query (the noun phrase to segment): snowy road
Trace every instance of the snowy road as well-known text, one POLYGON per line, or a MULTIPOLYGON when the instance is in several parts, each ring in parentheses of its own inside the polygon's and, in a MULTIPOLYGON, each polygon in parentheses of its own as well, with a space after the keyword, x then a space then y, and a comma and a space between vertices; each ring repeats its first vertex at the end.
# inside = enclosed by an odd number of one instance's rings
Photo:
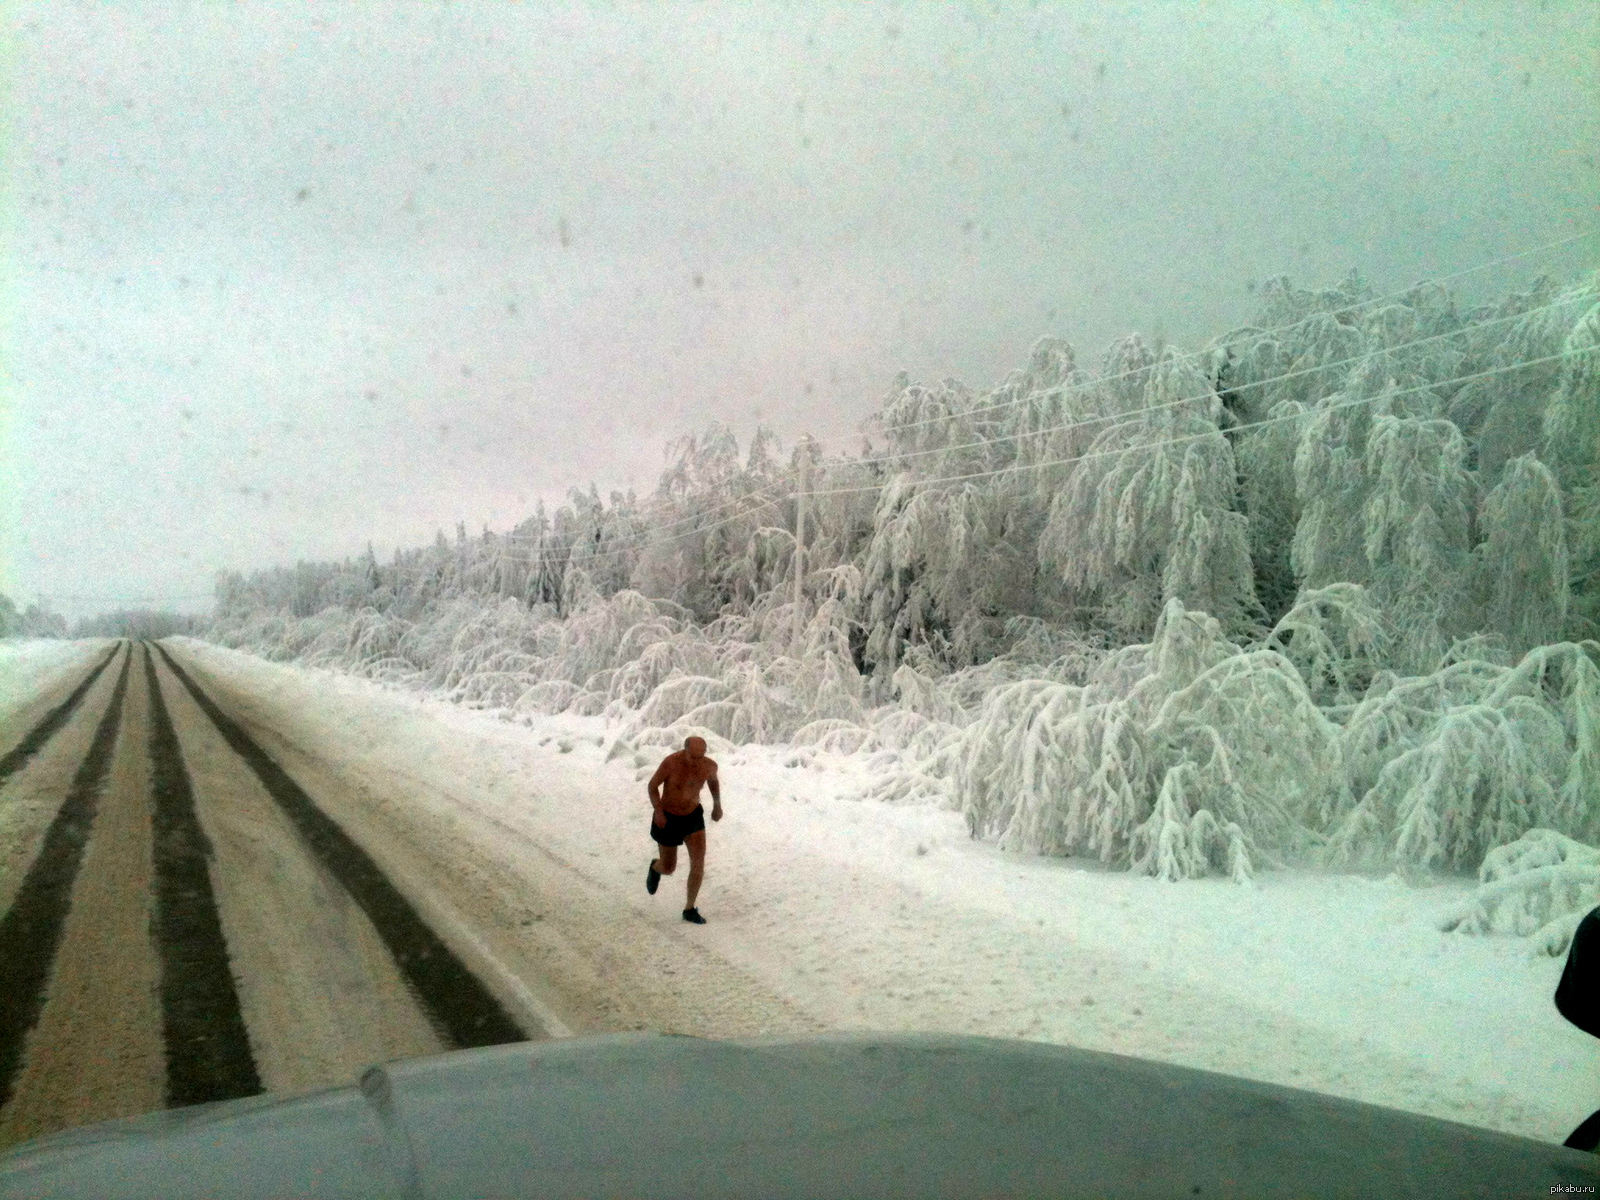
POLYGON ((308 797, 161 651, 120 642, 90 667, 73 663, 7 712, 0 762, 0 812, 5 866, 0 891, 0 1146, 100 1119, 267 1091, 289 1093, 347 1083, 372 1062, 566 1031, 524 986, 489 961, 465 924, 452 924, 443 894, 425 919, 388 870, 351 844, 323 813, 322 803, 351 807, 343 796, 308 797))
MULTIPOLYGON (((279 666, 184 638, 149 657, 101 643, 30 663, 31 693, 0 658, 0 764, 104 660, 73 714, 0 784, 0 905, 10 923, 28 871, 75 787, 105 777, 35 1024, 26 1025, 0 1120, 0 1143, 171 1102, 174 1049, 163 1033, 162 934, 150 922, 161 888, 150 795, 175 758, 161 749, 155 698, 168 713, 198 824, 213 851, 206 867, 249 1060, 262 1088, 283 1093, 348 1082, 368 1063, 463 1042, 399 964, 408 958, 400 909, 441 944, 519 1030, 535 1036, 645 1029, 723 1037, 877 1028, 1019 1036, 1209 1068, 1557 1141, 1600 1101, 1600 1045, 1559 1020, 1548 1000, 1561 964, 1532 958, 1518 940, 1440 934, 1434 920, 1468 885, 1446 879, 1427 887, 1354 877, 1269 872, 1251 889, 1211 880, 1172 886, 1076 863, 1020 858, 969 840, 958 813, 858 802, 859 764, 755 746, 722 755, 727 820, 711 828, 704 929, 681 923, 681 874, 647 897, 644 779, 661 750, 622 744, 599 718, 552 717, 526 725, 331 673, 279 666), (114 737, 96 765, 93 743, 115 708, 114 737), (366 856, 382 886, 348 867, 366 856)), ((0 972, 24 959, 0 946, 0 972)))

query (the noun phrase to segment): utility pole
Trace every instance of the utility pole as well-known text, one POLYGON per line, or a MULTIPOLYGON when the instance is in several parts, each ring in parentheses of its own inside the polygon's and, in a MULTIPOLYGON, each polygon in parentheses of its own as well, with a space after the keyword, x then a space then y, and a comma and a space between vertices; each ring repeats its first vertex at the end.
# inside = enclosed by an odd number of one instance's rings
POLYGON ((797 652, 803 631, 802 619, 802 584, 804 572, 804 543, 807 501, 809 489, 809 435, 802 435, 798 450, 800 461, 800 486, 797 498, 797 519, 794 558, 793 617, 793 642, 797 652))

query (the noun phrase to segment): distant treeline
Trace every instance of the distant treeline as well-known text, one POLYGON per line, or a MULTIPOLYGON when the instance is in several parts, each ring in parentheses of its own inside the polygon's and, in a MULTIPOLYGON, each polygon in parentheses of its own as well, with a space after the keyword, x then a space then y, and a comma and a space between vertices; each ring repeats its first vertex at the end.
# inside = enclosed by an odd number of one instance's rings
POLYGON ((0 638, 20 637, 71 638, 112 638, 157 639, 170 636, 199 634, 209 625, 209 618, 147 609, 129 609, 82 618, 70 627, 65 617, 37 601, 21 611, 9 597, 0 593, 0 638))
POLYGON ((1087 365, 1059 338, 1039 341, 1025 366, 988 391, 896 379, 858 454, 825 455, 808 441, 786 456, 762 433, 743 453, 724 429, 681 440, 654 496, 583 494, 502 534, 441 536, 430 547, 220 578, 210 639, 271 658, 344 669, 527 720, 540 713, 603 714, 638 767, 691 733, 721 746, 788 743, 796 767, 821 754, 858 755, 874 796, 897 803, 937 801, 962 810, 972 833, 1019 851, 1095 857, 1169 880, 1299 861, 1403 869, 1513 865, 1561 892, 1527 891, 1478 923, 1542 921, 1549 945, 1599 894, 1600 783, 1600 274, 1567 288, 1545 281, 1492 305, 1464 310, 1434 284, 1377 297, 1355 277, 1326 292, 1270 284, 1256 320, 1193 354, 1128 336, 1087 365))
POLYGON ((24 610, 18 610, 14 602, 4 594, 0 594, 0 638, 21 637, 67 637, 67 623, 64 617, 38 602, 30 605, 24 610))
POLYGON ((102 614, 81 620, 73 627, 72 636, 78 638, 104 637, 154 640, 170 636, 194 634, 201 631, 208 623, 206 618, 172 612, 138 609, 102 614))
POLYGON ((1438 284, 1379 297, 1354 274, 1333 290, 1302 290, 1281 279, 1263 288, 1257 318, 1193 354, 1128 336, 1087 367, 1062 339, 1041 339, 1026 366, 989 390, 895 380, 859 454, 824 455, 810 443, 781 458, 771 435, 759 433, 745 455, 722 428, 679 440, 653 497, 576 491, 553 515, 541 508, 508 534, 444 538, 381 562, 374 555, 219 577, 216 617, 224 628, 265 612, 304 618, 331 606, 416 620, 453 595, 508 597, 565 616, 579 597, 630 590, 676 603, 703 624, 791 593, 800 504, 806 504, 804 601, 845 605, 857 669, 886 679, 913 648, 952 670, 1007 652, 1026 622, 1102 631, 1117 645, 1147 640, 1168 600, 1212 614, 1233 637, 1260 637, 1308 590, 1345 582, 1363 587, 1383 618, 1383 664, 1407 674, 1429 674, 1474 638, 1474 654, 1514 663, 1533 647, 1600 632, 1600 274, 1563 287, 1547 279, 1495 303, 1465 310, 1438 284))

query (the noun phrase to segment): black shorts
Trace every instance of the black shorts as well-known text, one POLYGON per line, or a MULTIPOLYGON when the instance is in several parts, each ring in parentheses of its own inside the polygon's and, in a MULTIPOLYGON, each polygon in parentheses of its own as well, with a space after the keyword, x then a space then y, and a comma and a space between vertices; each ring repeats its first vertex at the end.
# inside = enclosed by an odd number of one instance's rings
POLYGON ((655 825, 653 813, 650 828, 650 835, 659 845, 675 847, 683 844, 689 835, 705 829, 705 824, 703 807, 698 806, 689 814, 680 816, 670 813, 665 814, 666 823, 664 827, 655 825))

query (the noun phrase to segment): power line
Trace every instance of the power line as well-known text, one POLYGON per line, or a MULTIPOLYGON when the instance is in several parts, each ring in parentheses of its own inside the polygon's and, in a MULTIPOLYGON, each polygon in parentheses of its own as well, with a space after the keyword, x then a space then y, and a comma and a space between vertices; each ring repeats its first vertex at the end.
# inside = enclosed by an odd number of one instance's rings
MULTIPOLYGON (((1166 402, 969 443, 894 454, 888 457, 895 461, 931 455, 981 449, 1029 438, 1036 438, 1093 426, 1109 426, 1138 416, 1175 408, 1215 394, 1211 391, 1166 402)), ((685 534, 708 533, 751 514, 746 510, 709 525, 701 524, 706 516, 728 506, 743 503, 783 482, 775 481, 746 496, 733 498, 702 513, 648 531, 640 536, 608 544, 605 550, 585 557, 582 563, 610 562, 652 544, 679 527, 694 526, 685 534)), ((1332 363, 1289 371, 1245 386, 1264 387, 1337 367, 1358 364, 1376 354, 1390 354, 1461 335, 1465 329, 1423 337, 1332 363)), ((1562 358, 1559 354, 1510 366, 1434 381, 1389 394, 1410 394, 1562 358)), ((1003 473, 1074 462, 1081 459, 1060 459, 1032 464, 1015 464, 995 471, 929 480, 911 480, 912 485, 945 481, 962 481, 1003 473)), ((1470 329, 1477 329, 1566 306, 1570 301, 1559 301, 1520 313, 1475 323, 1470 329)), ((813 490, 811 496, 858 494, 880 489, 884 483, 860 488, 813 490)), ((757 509, 798 497, 798 492, 791 492, 771 498, 757 509)), ((1231 427, 1226 433, 1235 433, 1260 426, 1260 422, 1231 427)), ((1210 436, 1216 430, 1186 437, 1210 436)), ((1150 442, 1142 445, 1152 447, 1166 443, 1150 442)))
POLYGON ((81 603, 125 604, 144 603, 169 603, 189 599, 214 597, 213 591, 172 594, 161 596, 119 597, 72 595, 49 593, 37 593, 41 601, 81 603))
MULTIPOLYGON (((732 497, 697 514, 680 520, 675 525, 690 524, 718 511, 747 502, 772 488, 782 486, 783 480, 772 480, 741 496, 732 497)), ((511 533, 503 535, 493 535, 512 541, 537 543, 543 541, 542 537, 511 533)), ((662 528, 673 528, 673 524, 662 528)), ((777 499, 787 499, 788 495, 777 499)), ((766 507, 765 503, 756 507, 766 507)))
MULTIPOLYGON (((1161 403, 1039 428, 958 445, 934 447, 920 450, 891 452, 888 457, 899 460, 987 447, 999 444, 1123 420, 1131 416, 1174 408, 1220 394, 1208 385, 1207 391, 1161 403)), ((1281 375, 1229 386, 1229 393, 1270 386, 1301 377, 1365 362, 1376 354, 1393 354, 1422 345, 1463 336, 1465 333, 1569 305, 1570 301, 1559 301, 1523 312, 1486 320, 1466 328, 1428 336, 1328 363, 1292 370, 1281 375)), ((952 422, 984 410, 980 408, 931 419, 916 424, 952 422)), ((1105 380, 1097 379, 1073 389, 1050 389, 1057 393, 1088 390, 1105 380)), ((1429 386, 1442 386, 1453 381, 1444 380, 1429 386)), ((892 426, 896 431, 916 425, 892 426)), ((1025 401, 1007 402, 1007 406, 1025 401)), ((1152 370, 1140 367, 1139 372, 1152 370)))
MULTIPOLYGON (((1495 259, 1435 280, 1423 281, 1381 296, 1342 308, 1315 313, 1281 326, 1254 330, 1265 337, 1291 332, 1313 316, 1337 316, 1375 306, 1410 294, 1425 283, 1436 283, 1474 273, 1517 258, 1526 257, 1600 233, 1600 227, 1540 247, 1495 259)), ((1046 390, 1064 395, 1087 390, 1118 380, 1137 376, 1151 370, 1148 365, 1110 375, 1098 376, 1073 385, 1046 390)), ((969 410, 959 415, 970 416, 1006 409, 1028 402, 1032 395, 969 410)), ((949 420, 952 416, 941 416, 884 427, 886 433, 895 433, 949 420)), ((1445 334, 1435 335, 1439 338, 1461 336, 1490 322, 1480 321, 1445 334)), ((1554 304, 1492 320, 1514 320, 1551 307, 1558 307, 1571 301, 1559 301, 1554 304)), ((1199 352, 1184 352, 1182 356, 1197 367, 1201 366, 1199 352)), ((1259 385, 1246 384, 1239 387, 1259 385)))
MULTIPOLYGON (((794 491, 772 494, 787 482, 779 479, 638 535, 606 543, 605 550, 582 556, 579 541, 566 546, 569 564, 584 566, 615 560, 658 542, 677 528, 686 530, 677 537, 708 533, 800 495, 794 491), (707 517, 728 508, 742 509, 708 525, 703 523, 707 517)), ((1296 369, 1274 377, 1233 385, 1231 392, 1261 387, 1362 362, 1376 354, 1394 354, 1417 346, 1468 336, 1478 330, 1574 304, 1576 299, 1563 299, 1520 312, 1475 321, 1460 328, 1369 351, 1334 362, 1296 369)), ((1122 422, 1139 415, 1176 407, 1216 394, 1210 390, 1203 394, 965 444, 898 453, 889 457, 896 460, 987 448, 1007 442, 1122 422)), ((1255 330, 1264 337, 1291 331, 1313 316, 1335 316, 1373 307, 1414 292, 1417 288, 1462 277, 1598 235, 1598 227, 1532 248, 1494 258, 1469 268, 1336 309, 1325 310, 1277 328, 1255 330)), ((912 486, 970 481, 1028 470, 1067 465, 1108 454, 1119 454, 1212 436, 1222 430, 1209 430, 1134 447, 937 478, 906 481, 912 486)), ((1566 355, 1557 354, 1383 393, 1390 396, 1409 394, 1560 360, 1566 355)), ((950 422, 1027 403, 1040 393, 1030 396, 886 428, 891 432, 950 422)), ((1044 392, 1062 396, 1151 371, 1150 365, 1044 392)), ((1375 396, 1233 427, 1225 432, 1236 433, 1379 398, 1375 396)), ((885 482, 860 487, 811 490, 810 497, 860 494, 882 490, 885 482)), ((512 543, 541 543, 542 537, 510 533, 490 536, 512 543)), ((884 460, 858 460, 857 465, 881 465, 884 460)), ((1190 352, 1181 356, 1197 364, 1200 355, 1190 352)))
MULTIPOLYGON (((1453 383, 1459 383, 1561 360, 1576 352, 1563 352, 1403 389, 1385 390, 1371 396, 1362 397, 1236 426, 1226 432, 1237 433, 1389 398, 1425 391, 1453 383)), ((1082 455, 1033 463, 1022 463, 992 470, 938 478, 907 480, 908 486, 963 482, 1055 466, 1069 465, 1102 457, 1109 457, 1216 436, 1224 432, 1219 427, 1108 451, 1088 452, 1082 455)), ((811 496, 856 494, 882 489, 887 484, 877 484, 870 487, 814 490, 811 496)))
MULTIPOLYGON (((1225 432, 1238 433, 1376 401, 1425 391, 1455 383, 1461 383, 1568 358, 1571 352, 1563 352, 1401 389, 1386 389, 1376 394, 1239 425, 1225 432)), ((906 479, 907 487, 972 481, 1050 467, 1071 465, 1100 458, 1120 456, 1221 435, 1224 431, 1218 427, 1197 432, 1110 450, 1086 452, 1082 455, 1030 463, 1018 463, 1004 468, 928 479, 906 479)), ((880 491, 894 481, 890 480, 862 487, 814 489, 808 493, 813 499, 825 496, 862 494, 880 491)), ((585 561, 590 562, 619 557, 655 540, 652 535, 630 547, 612 548, 585 561)), ((736 514, 730 518, 689 531, 693 533, 709 533, 749 514, 736 514)), ((1144 409, 1109 418, 1120 423, 1144 409)), ((776 500, 793 498, 799 493, 790 493, 776 500)), ((582 567, 584 562, 572 564, 582 567)))
MULTIPOLYGON (((1453 383, 1461 383, 1562 360, 1576 353, 1568 351, 1403 388, 1387 389, 1374 394, 1239 425, 1226 432, 1235 433, 1268 427, 1325 413, 1426 391, 1453 383)), ((1222 435, 1220 427, 1109 450, 1087 452, 1080 455, 1038 462, 1014 464, 1005 468, 927 479, 904 479, 907 487, 967 482, 1059 466, 1068 466, 1100 458, 1117 457, 1222 435)), ((814 489, 808 494, 813 498, 835 495, 851 495, 882 491, 893 480, 862 487, 814 489)), ((649 541, 641 541, 629 547, 608 548, 608 552, 575 564, 570 556, 567 563, 579 566, 631 552, 649 541)), ((689 531, 695 533, 708 533, 750 514, 738 513, 721 521, 689 531)), ((797 492, 774 497, 769 504, 796 497, 797 492)), ((1119 421, 1135 414, 1120 414, 1119 421)))
MULTIPOLYGON (((1600 235, 1600 227, 1594 227, 1540 245, 1493 258, 1464 269, 1411 284, 1369 299, 1313 315, 1337 316, 1357 311, 1408 295, 1419 287, 1463 278, 1507 263, 1534 256, 1600 235)), ((402 386, 381 388, 385 393, 392 394, 433 397, 459 395, 481 395, 483 388, 460 383, 447 385, 441 383, 421 393, 409 392, 402 386)), ((542 392, 547 386, 530 380, 526 383, 509 382, 494 389, 502 401, 542 392)), ((1303 322, 1304 318, 1299 321, 1276 327, 1258 330, 1266 335, 1287 332, 1303 322)), ((1099 377, 1095 382, 1108 382, 1136 374, 1147 368, 1139 368, 1115 375, 1099 377)), ((1197 357, 1196 352, 1190 352, 1190 357, 1197 357)))

